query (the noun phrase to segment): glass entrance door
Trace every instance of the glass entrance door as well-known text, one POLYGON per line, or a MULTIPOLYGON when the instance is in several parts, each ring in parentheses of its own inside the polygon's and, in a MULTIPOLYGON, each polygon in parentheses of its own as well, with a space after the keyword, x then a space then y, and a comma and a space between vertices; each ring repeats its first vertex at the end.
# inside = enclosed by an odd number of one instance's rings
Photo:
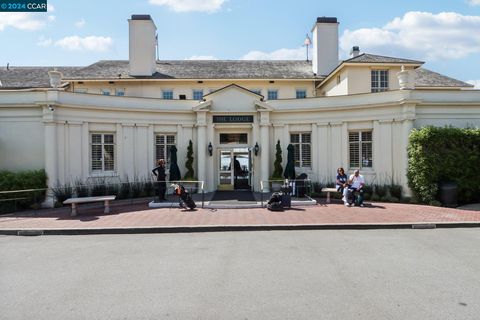
POLYGON ((235 148, 228 150, 220 150, 220 157, 219 162, 220 166, 219 171, 219 190, 250 190, 252 173, 251 152, 248 148, 235 148))

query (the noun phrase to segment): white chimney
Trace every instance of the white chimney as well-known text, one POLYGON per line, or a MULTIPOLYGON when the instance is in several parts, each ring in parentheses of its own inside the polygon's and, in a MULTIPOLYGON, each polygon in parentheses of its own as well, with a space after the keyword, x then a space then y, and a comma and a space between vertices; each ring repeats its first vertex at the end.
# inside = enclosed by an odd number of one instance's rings
POLYGON ((135 76, 150 76, 155 73, 156 69, 156 27, 150 15, 132 15, 128 21, 129 23, 129 63, 130 75, 135 76))
POLYGON ((361 53, 360 52, 359 46, 353 46, 350 52, 350 58, 358 57, 357 56, 361 53))
POLYGON ((327 75, 338 66, 338 25, 337 18, 333 17, 318 17, 316 23, 312 29, 313 37, 313 55, 312 64, 313 72, 318 75, 327 75))

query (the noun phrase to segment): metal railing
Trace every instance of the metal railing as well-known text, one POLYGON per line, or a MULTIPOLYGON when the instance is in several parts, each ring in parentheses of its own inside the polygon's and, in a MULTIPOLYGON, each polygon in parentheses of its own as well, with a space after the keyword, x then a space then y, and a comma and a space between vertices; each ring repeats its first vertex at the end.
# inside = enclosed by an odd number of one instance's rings
MULTIPOLYGON (((46 199, 53 200, 54 206, 62 206, 64 200, 74 197, 101 196, 106 195, 116 195, 118 200, 129 199, 133 202, 133 199, 140 198, 150 197, 154 200, 158 194, 156 184, 160 182, 147 180, 134 181, 114 183, 87 183, 89 184, 78 183, 50 188, 0 191, 0 214, 15 212, 27 209, 33 209, 35 213, 46 199)), ((167 187, 166 194, 174 198, 174 189, 169 187, 172 183, 181 184, 192 194, 201 194, 202 209, 205 201, 204 181, 166 181, 167 187)))

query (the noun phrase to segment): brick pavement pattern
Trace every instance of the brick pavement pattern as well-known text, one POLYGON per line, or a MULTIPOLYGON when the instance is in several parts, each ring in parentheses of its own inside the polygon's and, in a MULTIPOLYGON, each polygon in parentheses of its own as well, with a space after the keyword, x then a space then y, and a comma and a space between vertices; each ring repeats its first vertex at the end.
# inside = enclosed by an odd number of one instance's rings
POLYGON ((199 209, 195 211, 187 211, 177 208, 171 208, 149 209, 147 202, 132 204, 113 201, 110 214, 103 214, 103 206, 80 207, 78 216, 70 217, 70 208, 45 209, 34 212, 26 212, 0 216, 0 230, 43 229, 69 229, 124 228, 198 226, 275 226, 284 225, 289 226, 304 225, 396 224, 419 223, 451 223, 480 222, 480 211, 454 209, 419 205, 388 203, 377 203, 367 204, 365 208, 355 207, 350 208, 335 203, 293 208, 282 212, 271 212, 266 209, 259 208, 245 209, 199 209))

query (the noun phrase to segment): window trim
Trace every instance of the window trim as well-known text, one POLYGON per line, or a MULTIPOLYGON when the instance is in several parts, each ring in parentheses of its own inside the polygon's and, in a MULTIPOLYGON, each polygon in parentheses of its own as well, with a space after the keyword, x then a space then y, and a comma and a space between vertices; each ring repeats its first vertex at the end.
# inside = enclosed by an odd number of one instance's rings
POLYGON ((157 143, 157 137, 160 136, 164 136, 164 144, 163 142, 164 150, 164 159, 166 164, 166 168, 169 169, 170 165, 170 160, 168 157, 168 150, 167 152, 168 147, 166 146, 170 146, 175 145, 178 150, 177 141, 177 135, 175 132, 171 132, 163 133, 165 132, 160 132, 158 133, 154 133, 154 165, 156 166, 157 161, 163 158, 158 158, 157 151, 157 146, 162 144, 157 143), (169 143, 167 143, 168 139, 167 136, 173 136, 174 138, 174 142, 173 144, 169 143))
POLYGON ((295 168, 305 168, 312 169, 312 132, 310 131, 293 131, 295 132, 290 132, 290 144, 292 144, 295 148, 295 144, 299 146, 299 165, 295 164, 295 168), (303 162, 303 152, 302 145, 309 145, 309 155, 310 161, 309 165, 304 165, 303 162), (302 135, 305 134, 309 134, 310 136, 310 142, 303 142, 302 139, 302 135), (293 143, 292 140, 292 135, 299 135, 299 142, 297 143, 293 143))
POLYGON ((204 92, 204 90, 202 89, 193 89, 192 92, 192 98, 193 100, 197 100, 199 101, 203 100, 204 92), (201 98, 199 98, 199 99, 195 97, 195 94, 200 92, 201 94, 201 98))
POLYGON ((267 100, 278 100, 279 98, 278 89, 268 89, 267 92, 267 100), (270 92, 275 92, 276 96, 276 98, 274 99, 270 99, 270 92))
POLYGON ((104 95, 109 96, 111 95, 111 91, 110 88, 102 88, 100 91, 101 94, 104 95))
POLYGON ((370 82, 371 92, 374 93, 381 92, 385 92, 390 90, 390 80, 389 69, 379 68, 373 68, 371 69, 370 70, 370 76, 371 84, 370 82), (380 72, 386 72, 386 86, 382 87, 382 84, 380 72), (373 76, 374 73, 378 73, 376 83, 377 81, 377 86, 373 86, 374 81, 373 76))
POLYGON ((125 96, 125 90, 126 92, 125 88, 115 88, 115 96, 125 96), (122 92, 122 94, 120 95, 117 93, 122 92))
POLYGON ((304 99, 307 98, 307 89, 305 88, 297 88, 295 91, 296 100, 297 99, 304 99), (299 92, 303 92, 304 93, 304 97, 301 97, 299 98, 298 95, 299 92))
POLYGON ((162 99, 167 100, 173 100, 174 98, 174 90, 172 89, 164 89, 160 90, 162 91, 162 99), (165 94, 167 93, 171 93, 171 98, 165 98, 165 94))
POLYGON ((374 147, 373 138, 374 138, 372 129, 361 129, 357 130, 352 130, 348 131, 348 163, 350 169, 357 169, 362 170, 366 169, 371 170, 373 169, 374 160, 373 157, 374 153, 373 148, 374 147), (371 154, 371 164, 368 166, 364 166, 362 157, 363 149, 363 144, 370 144, 371 154), (351 148, 349 147, 353 144, 358 144, 358 159, 357 159, 359 166, 352 166, 351 157, 351 148), (362 133, 366 132, 370 133, 371 137, 371 141, 362 141, 362 133), (358 133, 358 141, 350 142, 350 133, 358 133))
POLYGON ((89 134, 89 167, 89 171, 91 175, 115 174, 117 169, 117 160, 116 133, 107 131, 90 131, 89 134), (101 151, 102 151, 101 158, 101 162, 102 166, 101 170, 93 170, 93 163, 92 146, 100 144, 93 144, 93 135, 101 135, 101 141, 100 145, 102 146, 101 151), (104 154, 105 138, 104 140, 105 135, 112 135, 113 139, 113 144, 106 144, 109 145, 113 145, 113 170, 105 170, 105 158, 104 154))

